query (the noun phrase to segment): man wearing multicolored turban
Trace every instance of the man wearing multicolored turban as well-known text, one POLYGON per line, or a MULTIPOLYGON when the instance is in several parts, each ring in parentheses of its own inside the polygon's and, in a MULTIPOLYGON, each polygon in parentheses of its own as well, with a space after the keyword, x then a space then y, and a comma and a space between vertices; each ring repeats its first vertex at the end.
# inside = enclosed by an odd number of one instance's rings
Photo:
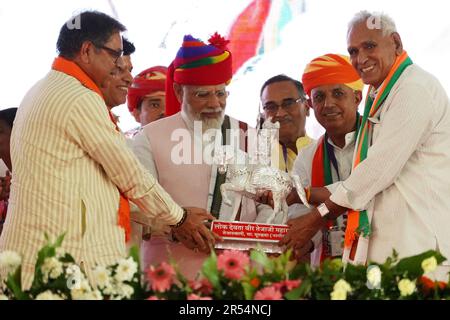
POLYGON ((143 71, 136 76, 128 90, 127 101, 129 110, 140 125, 144 126, 149 123, 163 118, 165 113, 165 99, 166 95, 165 90, 165 85, 167 72, 167 68, 163 66, 154 66, 143 71))
MULTIPOLYGON (((281 242, 289 247, 304 246, 320 228, 325 227, 327 220, 334 220, 346 211, 348 215, 344 244, 343 261, 354 264, 365 264, 370 261, 383 264, 396 250, 399 258, 418 255, 433 249, 448 259, 450 255, 450 213, 450 99, 439 81, 414 63, 403 48, 402 40, 396 29, 394 21, 386 14, 361 11, 350 21, 347 36, 347 49, 353 66, 365 84, 370 85, 366 98, 363 115, 356 140, 351 174, 343 181, 339 182, 328 198, 316 208, 292 222, 293 229, 281 242)), ((450 268, 450 259, 446 260, 428 276, 447 281, 450 268)), ((316 98, 312 88, 312 100, 316 98)))
MULTIPOLYGON (((245 197, 236 196, 232 205, 222 202, 220 187, 226 180, 226 174, 220 173, 208 158, 216 146, 205 143, 209 133, 215 136, 222 132, 221 138, 216 140, 220 144, 233 144, 242 155, 246 150, 246 138, 247 124, 225 115, 227 96, 226 85, 230 82, 232 75, 231 53, 226 49, 227 41, 216 33, 207 44, 189 35, 185 36, 183 43, 168 71, 166 86, 166 111, 167 117, 144 126, 141 132, 136 135, 133 141, 133 149, 144 166, 158 179, 161 184, 178 203, 188 206, 200 206, 222 220, 231 220, 235 206, 240 207, 238 218, 242 221, 254 221, 261 210, 272 210, 258 204, 258 210, 255 202, 245 197), (239 132, 230 140, 231 132, 239 132)), ((150 240, 142 242, 141 248, 144 267, 175 259, 181 272, 189 279, 193 279, 201 268, 209 250, 206 243, 204 247, 198 246, 190 246, 190 241, 181 237, 164 226, 153 224, 150 240), (189 245, 191 249, 186 248, 179 242, 189 245), (173 241, 174 236, 180 242, 173 241)))
MULTIPOLYGON (((309 102, 313 109, 316 118, 326 131, 324 135, 317 141, 304 148, 295 161, 293 172, 302 178, 303 185, 310 186, 307 193, 311 203, 318 205, 328 197, 338 181, 344 180, 350 175, 357 132, 361 120, 358 111, 358 106, 362 98, 363 83, 346 56, 334 54, 327 54, 314 59, 306 66, 302 79, 305 90, 309 97, 309 102)), ((322 229, 305 247, 296 249, 296 253, 299 257, 312 250, 311 263, 316 267, 326 258, 342 256, 346 216, 344 215, 333 221, 329 221, 327 227, 322 229)), ((291 218, 310 211, 303 208, 295 208, 299 210, 291 218)), ((290 212, 294 211, 292 206, 290 212)))

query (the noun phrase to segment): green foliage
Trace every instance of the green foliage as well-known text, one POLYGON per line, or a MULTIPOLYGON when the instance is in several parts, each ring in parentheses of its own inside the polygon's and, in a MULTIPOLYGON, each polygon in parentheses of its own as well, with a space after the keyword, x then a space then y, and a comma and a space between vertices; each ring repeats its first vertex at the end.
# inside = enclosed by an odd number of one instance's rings
POLYGON ((113 265, 97 269, 97 284, 104 283, 95 288, 91 287, 71 255, 61 250, 64 235, 59 236, 54 242, 46 235, 47 244, 38 252, 35 270, 35 276, 30 290, 23 291, 21 284, 21 265, 9 274, 6 279, 0 281, 0 294, 11 299, 26 300, 39 298, 88 299, 146 299, 150 297, 161 299, 240 299, 270 298, 270 294, 287 300, 310 299, 318 300, 339 299, 450 299, 450 284, 431 280, 424 276, 424 267, 432 272, 435 267, 445 261, 445 257, 435 251, 428 251, 421 254, 400 259, 395 251, 383 264, 371 263, 367 266, 359 265, 344 265, 340 259, 325 260, 319 268, 313 268, 308 264, 295 264, 292 260, 290 251, 275 257, 260 250, 251 251, 248 258, 228 251, 230 257, 245 257, 245 264, 236 260, 229 268, 242 268, 238 278, 226 272, 230 270, 218 268, 218 261, 224 261, 223 252, 218 257, 214 251, 205 261, 197 279, 193 282, 186 279, 173 262, 158 271, 161 279, 149 279, 140 269, 139 251, 136 247, 130 248, 129 259, 122 259, 113 265), (69 282, 74 276, 74 270, 78 272, 78 287, 70 287, 69 282), (151 281, 168 281, 163 291, 151 281))

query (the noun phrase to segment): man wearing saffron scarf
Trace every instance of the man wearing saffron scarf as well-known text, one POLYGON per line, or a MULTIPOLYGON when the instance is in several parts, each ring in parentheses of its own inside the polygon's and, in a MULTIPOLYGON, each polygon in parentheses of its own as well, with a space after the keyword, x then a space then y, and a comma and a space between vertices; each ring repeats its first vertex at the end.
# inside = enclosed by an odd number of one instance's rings
MULTIPOLYGON (((359 76, 352 66, 348 57, 335 54, 327 54, 312 60, 306 67, 302 79, 303 84, 316 118, 326 131, 322 137, 301 150, 294 164, 293 173, 302 178, 302 185, 311 186, 309 202, 318 205, 326 199, 334 188, 336 182, 344 180, 350 175, 356 138, 356 132, 359 125, 360 117, 357 110, 362 97, 363 84, 359 76)), ((326 228, 317 234, 305 249, 305 252, 310 252, 315 248, 311 255, 311 264, 317 266, 326 258, 334 258, 342 256, 343 240, 343 230, 345 230, 346 216, 341 216, 333 223, 329 223, 326 228)), ((297 208, 290 206, 291 218, 305 212, 304 208, 297 208)))
MULTIPOLYGON (((226 87, 232 76, 231 54, 226 47, 227 41, 216 33, 209 40, 208 45, 190 35, 186 35, 175 59, 169 67, 166 84, 166 112, 168 117, 148 124, 133 139, 133 150, 144 165, 179 204, 204 208, 222 220, 232 220, 233 207, 222 202, 220 187, 225 181, 226 174, 219 172, 209 156, 215 150, 215 144, 209 149, 206 142, 222 133, 218 143, 232 145, 243 153, 245 149, 245 131, 248 125, 225 115, 227 94, 226 87)), ((174 258, 181 272, 189 279, 193 279, 201 267, 207 255, 198 251, 196 246, 191 246, 177 233, 173 233, 165 227, 153 224, 151 238, 141 244, 144 268, 150 264, 156 264, 174 258), (173 240, 173 236, 180 241, 186 243, 191 249, 185 247, 173 240)), ((257 213, 255 201, 237 196, 233 205, 241 206, 237 217, 242 221, 254 221, 257 213)))
MULTIPOLYGON (((122 58, 122 39, 120 34, 126 27, 104 13, 85 11, 62 26, 57 43, 59 57, 55 59, 50 72, 30 89, 18 109, 11 137, 11 156, 14 170, 7 217, 0 239, 0 251, 9 250, 18 252, 22 257, 22 288, 29 289, 32 283, 37 253, 46 244, 45 233, 52 239, 65 234, 62 248, 71 254, 86 272, 89 279, 95 284, 91 269, 96 265, 109 265, 126 256, 125 244, 130 232, 129 198, 141 209, 141 221, 145 222, 156 216, 162 223, 169 225, 199 246, 205 246, 205 242, 214 242, 214 237, 200 222, 213 217, 201 209, 189 208, 184 209, 177 205, 148 172, 142 166, 127 146, 124 138, 113 121, 99 88, 120 67, 125 67, 122 58)), ((1 270, 3 278, 7 270, 1 270)))
POLYGON ((127 93, 132 82, 133 78, 131 73, 133 69, 133 65, 131 60, 131 56, 135 51, 135 46, 123 36, 122 40, 123 48, 123 57, 122 55, 123 66, 118 66, 114 73, 109 77, 107 81, 100 86, 100 90, 101 90, 105 100, 105 103, 110 110, 115 107, 126 103, 127 93))
MULTIPOLYGON (((335 219, 349 209, 343 259, 352 263, 365 263, 369 261, 383 262, 395 249, 401 258, 431 250, 437 250, 445 257, 450 258, 450 211, 450 104, 447 94, 437 79, 413 63, 403 48, 401 39, 391 18, 383 14, 374 14, 364 11, 357 14, 349 25, 347 37, 348 50, 352 64, 360 75, 364 83, 370 85, 362 121, 357 139, 352 173, 346 180, 340 183, 330 197, 309 213, 291 221, 291 230, 281 242, 289 247, 300 247, 305 245, 319 229, 325 226, 327 219, 335 219)), ((448 260, 435 277, 448 279, 448 260)))

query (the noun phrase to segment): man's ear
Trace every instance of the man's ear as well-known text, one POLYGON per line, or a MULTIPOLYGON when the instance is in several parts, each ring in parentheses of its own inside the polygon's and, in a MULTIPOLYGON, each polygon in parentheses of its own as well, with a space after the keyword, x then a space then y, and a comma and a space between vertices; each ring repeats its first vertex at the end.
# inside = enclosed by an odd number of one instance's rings
POLYGON ((309 116, 310 114, 310 110, 313 109, 312 102, 310 98, 307 98, 305 101, 306 115, 309 116))
POLYGON ((96 50, 95 49, 91 42, 87 41, 85 41, 84 43, 83 41, 81 48, 80 47, 79 57, 81 60, 83 62, 87 64, 90 63, 90 57, 92 53, 92 50, 96 50))
POLYGON ((139 109, 137 108, 135 108, 132 112, 132 114, 136 122, 140 123, 140 113, 141 113, 139 109))
POLYGON ((310 99, 306 99, 304 103, 305 107, 306 116, 309 116, 310 114, 310 108, 312 108, 311 105, 311 101, 310 99))
POLYGON ((356 90, 355 92, 354 90, 355 102, 356 106, 358 106, 362 100, 362 91, 356 90))
POLYGON ((183 97, 183 89, 181 85, 177 83, 174 82, 173 85, 175 95, 180 104, 182 103, 183 97))
POLYGON ((394 32, 391 36, 394 42, 395 46, 395 51, 397 56, 399 56, 401 55, 403 51, 403 47, 401 38, 399 34, 400 33, 394 32))

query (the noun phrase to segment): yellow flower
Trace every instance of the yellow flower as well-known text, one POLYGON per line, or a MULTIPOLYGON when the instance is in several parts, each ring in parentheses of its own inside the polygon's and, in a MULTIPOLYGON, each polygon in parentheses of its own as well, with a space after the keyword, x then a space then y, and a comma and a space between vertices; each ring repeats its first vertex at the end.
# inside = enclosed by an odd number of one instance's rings
POLYGON ((398 284, 398 288, 400 292, 401 296, 405 297, 410 295, 415 291, 416 287, 415 283, 412 281, 408 279, 401 279, 398 284))
POLYGON ((331 300, 346 300, 347 298, 347 291, 342 289, 336 289, 330 294, 331 300))
POLYGON ((335 292, 336 291, 342 291, 346 293, 346 294, 352 291, 352 289, 349 283, 344 280, 345 279, 341 279, 335 283, 333 288, 335 292))
POLYGON ((433 256, 431 257, 423 260, 421 265, 424 272, 425 273, 433 272, 436 268, 438 263, 437 262, 436 258, 433 256))

